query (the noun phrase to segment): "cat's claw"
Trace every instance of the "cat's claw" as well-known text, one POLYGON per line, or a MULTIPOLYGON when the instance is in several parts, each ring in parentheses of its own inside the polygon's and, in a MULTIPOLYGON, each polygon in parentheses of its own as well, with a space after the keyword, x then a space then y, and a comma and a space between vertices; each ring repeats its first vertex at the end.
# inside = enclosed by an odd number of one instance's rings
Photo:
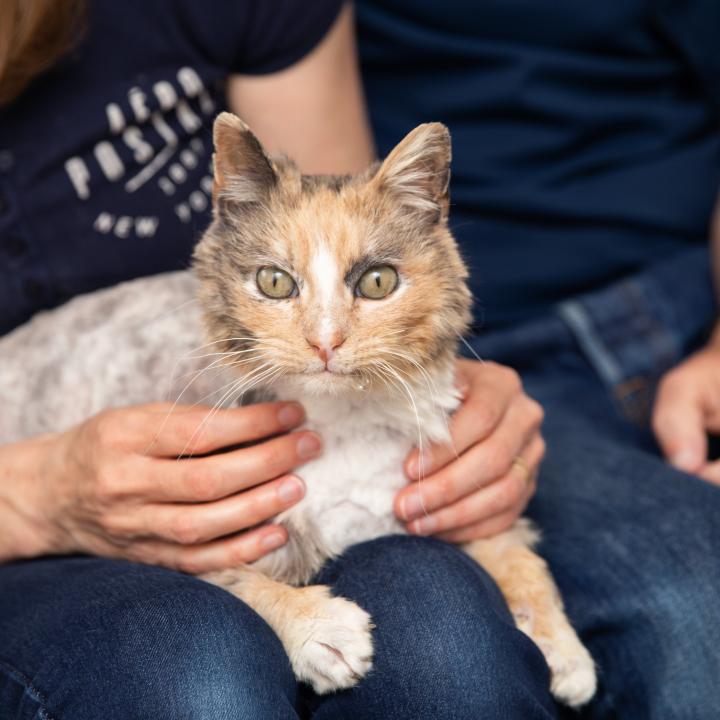
POLYGON ((372 626, 370 616, 353 602, 337 597, 326 597, 314 605, 312 615, 302 618, 295 618, 293 647, 286 649, 297 678, 311 685, 316 693, 324 694, 351 687, 364 677, 371 668, 373 651, 371 633, 372 626))

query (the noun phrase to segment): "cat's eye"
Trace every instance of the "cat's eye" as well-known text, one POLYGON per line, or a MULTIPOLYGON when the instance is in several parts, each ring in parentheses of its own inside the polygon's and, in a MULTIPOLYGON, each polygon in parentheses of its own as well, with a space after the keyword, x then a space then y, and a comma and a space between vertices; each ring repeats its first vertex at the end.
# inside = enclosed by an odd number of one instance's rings
POLYGON ((394 291, 398 284, 398 275, 396 270, 392 267, 388 265, 374 267, 365 272, 358 282, 356 290, 359 295, 365 298, 376 300, 384 298, 394 291))
POLYGON ((295 295, 297 291, 296 283, 288 273, 276 267, 263 267, 257 272, 256 280, 258 287, 265 296, 275 299, 284 299, 289 298, 295 295))

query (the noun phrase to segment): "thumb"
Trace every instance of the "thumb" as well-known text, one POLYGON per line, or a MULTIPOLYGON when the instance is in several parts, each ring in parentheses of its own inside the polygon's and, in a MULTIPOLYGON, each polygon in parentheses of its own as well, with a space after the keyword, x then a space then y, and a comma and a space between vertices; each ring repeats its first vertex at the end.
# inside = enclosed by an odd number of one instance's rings
POLYGON ((708 451, 702 398, 696 390, 694 383, 688 381, 681 375, 669 375, 660 385, 655 404, 652 423, 655 434, 665 456, 677 469, 690 473, 697 473, 705 463, 708 451))

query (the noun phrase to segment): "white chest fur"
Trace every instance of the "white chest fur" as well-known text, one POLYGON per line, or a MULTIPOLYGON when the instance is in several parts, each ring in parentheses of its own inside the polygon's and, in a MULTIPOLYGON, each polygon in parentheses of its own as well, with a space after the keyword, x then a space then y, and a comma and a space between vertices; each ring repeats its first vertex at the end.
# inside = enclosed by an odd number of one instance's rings
POLYGON ((395 494, 408 483, 402 464, 413 445, 447 438, 447 417, 457 403, 450 372, 442 372, 431 391, 410 386, 406 391, 358 391, 340 396, 304 394, 290 383, 273 389, 279 398, 299 400, 307 411, 306 427, 319 432, 325 448, 321 457, 299 468, 298 473, 306 483, 307 491, 304 500, 278 517, 278 521, 287 527, 291 540, 286 546, 258 563, 260 569, 275 577, 295 583, 307 582, 327 558, 338 555, 351 544, 388 534, 404 532, 404 527, 392 511, 395 494))

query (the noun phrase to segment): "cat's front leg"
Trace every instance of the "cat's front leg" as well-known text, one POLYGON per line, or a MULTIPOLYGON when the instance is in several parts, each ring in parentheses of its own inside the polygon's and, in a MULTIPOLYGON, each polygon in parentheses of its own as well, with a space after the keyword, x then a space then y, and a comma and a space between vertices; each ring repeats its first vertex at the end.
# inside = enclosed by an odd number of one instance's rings
POLYGON ((492 538, 470 542, 463 549, 492 576, 502 592, 519 628, 535 642, 543 653, 551 671, 551 690, 556 699, 575 708, 592 699, 596 689, 596 674, 594 662, 569 622, 558 590, 545 561, 532 550, 538 535, 527 520, 521 519, 509 530, 492 538))
POLYGON ((224 588, 253 608, 270 626, 281 640, 298 680, 310 684, 319 695, 354 686, 371 668, 373 651, 371 633, 372 627, 370 616, 356 604, 343 598, 331 596, 328 586, 317 585, 295 587, 273 580, 257 570, 246 566, 208 574, 203 579, 224 588))

